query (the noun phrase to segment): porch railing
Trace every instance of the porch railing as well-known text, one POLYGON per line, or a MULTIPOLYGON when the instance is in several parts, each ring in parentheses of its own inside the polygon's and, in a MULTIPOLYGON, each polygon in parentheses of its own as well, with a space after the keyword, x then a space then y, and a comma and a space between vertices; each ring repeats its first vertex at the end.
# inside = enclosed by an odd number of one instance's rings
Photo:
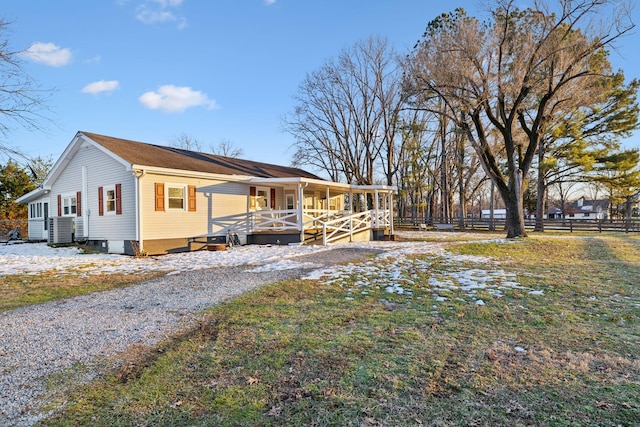
POLYGON ((346 211, 304 210, 301 222, 297 210, 268 210, 211 218, 209 225, 209 235, 223 235, 230 231, 242 234, 250 234, 255 232, 286 231, 302 232, 313 229, 322 232, 323 244, 327 244, 346 237, 352 237, 354 233, 373 228, 387 227, 391 226, 391 212, 387 210, 370 210, 358 213, 350 213, 346 211))
POLYGON ((261 211, 250 213, 250 229, 257 231, 272 231, 299 230, 298 210, 272 210, 268 211, 261 211))
POLYGON ((372 225, 372 211, 364 211, 366 212, 357 213, 333 219, 322 223, 322 228, 323 244, 325 245, 334 241, 347 237, 347 236, 352 237, 354 233, 370 229, 372 225))

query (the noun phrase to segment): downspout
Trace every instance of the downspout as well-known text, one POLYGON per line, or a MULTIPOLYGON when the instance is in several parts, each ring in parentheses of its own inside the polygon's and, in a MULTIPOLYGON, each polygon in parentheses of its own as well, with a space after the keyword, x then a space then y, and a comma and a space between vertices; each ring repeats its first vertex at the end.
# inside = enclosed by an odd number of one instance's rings
POLYGON ((83 224, 83 232, 84 234, 83 238, 88 239, 90 235, 89 224, 89 218, 90 212, 88 208, 88 172, 86 166, 82 166, 82 201, 81 212, 83 224))
POLYGON ((136 239, 138 242, 138 246, 140 253, 144 253, 142 228, 143 224, 142 206, 144 205, 141 202, 141 180, 146 174, 144 170, 135 170, 132 171, 135 178, 135 201, 136 223, 136 239))

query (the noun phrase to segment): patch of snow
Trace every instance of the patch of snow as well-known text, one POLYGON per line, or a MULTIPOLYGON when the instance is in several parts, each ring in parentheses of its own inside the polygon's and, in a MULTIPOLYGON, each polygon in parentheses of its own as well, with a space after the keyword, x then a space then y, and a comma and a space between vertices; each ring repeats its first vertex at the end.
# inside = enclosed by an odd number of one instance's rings
MULTIPOLYGON (((466 302, 477 302, 476 291, 482 290, 497 298, 503 297, 503 292, 508 289, 524 289, 532 295, 544 295, 542 290, 524 288, 518 283, 516 275, 498 268, 497 262, 489 257, 452 254, 446 250, 447 240, 508 243, 505 239, 488 240, 471 233, 426 233, 431 242, 417 241, 354 242, 327 246, 277 245, 253 245, 236 247, 226 251, 199 251, 140 258, 122 255, 106 254, 84 254, 76 247, 53 248, 44 243, 33 243, 14 245, 0 245, 0 277, 13 274, 39 274, 46 271, 55 275, 76 274, 84 277, 99 274, 162 272, 173 275, 185 271, 234 266, 247 266, 247 272, 261 272, 302 268, 312 269, 302 278, 308 280, 320 280, 327 285, 333 285, 366 295, 372 290, 382 290, 399 295, 412 296, 416 290, 430 288, 436 302, 442 302, 455 297, 451 292, 462 292, 466 302), (328 268, 311 262, 297 262, 297 257, 341 247, 371 249, 381 251, 376 257, 363 263, 340 265, 328 268), (467 264, 478 264, 476 268, 469 268, 467 264), (434 268, 434 261, 440 267, 434 268)), ((403 233, 415 238, 420 233, 403 233)))

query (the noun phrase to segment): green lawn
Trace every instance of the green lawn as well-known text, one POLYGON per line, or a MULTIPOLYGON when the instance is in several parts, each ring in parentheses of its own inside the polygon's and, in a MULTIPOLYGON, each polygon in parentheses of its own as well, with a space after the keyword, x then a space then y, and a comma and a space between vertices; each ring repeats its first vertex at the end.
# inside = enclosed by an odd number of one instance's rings
POLYGON ((155 349, 132 348, 114 370, 88 385, 77 387, 59 396, 50 407, 66 406, 41 425, 153 426, 407 426, 583 425, 630 426, 640 423, 640 238, 622 233, 579 236, 536 235, 512 242, 499 241, 450 243, 446 253, 423 255, 400 254, 361 263, 360 268, 343 267, 335 279, 303 280, 274 284, 208 310, 201 322, 155 349))

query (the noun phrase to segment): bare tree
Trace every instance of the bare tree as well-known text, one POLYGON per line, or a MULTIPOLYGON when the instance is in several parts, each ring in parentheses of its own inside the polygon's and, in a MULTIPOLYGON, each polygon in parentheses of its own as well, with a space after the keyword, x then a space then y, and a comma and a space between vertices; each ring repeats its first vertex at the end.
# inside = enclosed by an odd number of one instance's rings
POLYGON ((374 184, 377 172, 382 174, 386 183, 391 185, 398 166, 399 151, 396 145, 398 117, 402 103, 399 90, 401 70, 394 52, 389 48, 387 40, 380 38, 370 38, 342 52, 336 59, 328 60, 317 70, 307 75, 294 99, 298 102, 292 117, 283 119, 285 129, 295 137, 294 164, 312 166, 327 172, 332 180, 360 184, 374 184))
POLYGON ((195 151, 199 152, 202 151, 202 147, 199 141, 193 137, 184 132, 179 135, 174 136, 169 140, 171 148, 173 147, 191 151, 195 151))
POLYGON ((33 184, 37 187, 41 185, 46 177, 53 166, 55 162, 51 156, 45 157, 37 156, 37 157, 30 159, 27 164, 27 169, 29 170, 33 184))
POLYGON ((20 157, 26 158, 20 147, 12 147, 6 140, 14 127, 20 127, 30 130, 43 130, 46 122, 51 122, 45 115, 48 110, 46 102, 52 90, 46 90, 39 87, 23 68, 21 57, 24 51, 14 50, 10 48, 8 36, 10 22, 0 19, 0 153, 10 156, 16 155, 20 157))
POLYGON ((237 158, 243 156, 243 150, 240 148, 235 146, 230 140, 226 139, 222 139, 216 146, 211 145, 210 149, 213 154, 219 155, 227 157, 237 158))
MULTIPOLYGON (((409 86, 415 95, 421 97, 425 106, 444 101, 448 117, 465 133, 469 142, 477 153, 485 172, 491 179, 502 198, 507 211, 506 225, 508 237, 526 236, 523 205, 524 181, 536 156, 540 140, 549 124, 558 119, 557 112, 580 109, 593 103, 586 88, 593 87, 594 81, 611 74, 605 50, 634 25, 619 18, 606 27, 594 25, 594 20, 602 20, 604 9, 616 6, 615 0, 559 0, 554 14, 543 0, 535 1, 532 8, 520 11, 513 0, 497 0, 490 20, 485 23, 467 16, 461 8, 450 14, 445 14, 430 23, 410 62, 409 86), (494 130, 499 136, 499 144, 491 146, 487 137, 494 130)), ((620 18, 629 17, 625 10, 620 18)))

